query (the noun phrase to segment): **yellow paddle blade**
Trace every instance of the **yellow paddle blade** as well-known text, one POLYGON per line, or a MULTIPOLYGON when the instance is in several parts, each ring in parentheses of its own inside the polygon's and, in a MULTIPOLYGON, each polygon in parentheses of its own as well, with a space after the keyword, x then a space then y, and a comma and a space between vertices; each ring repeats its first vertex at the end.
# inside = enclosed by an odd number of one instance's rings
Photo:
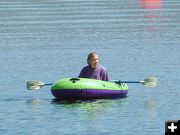
POLYGON ((41 88, 41 87, 45 85, 43 82, 39 81, 28 81, 26 84, 26 88, 29 90, 37 90, 41 88))
POLYGON ((156 87, 157 83, 157 78, 153 77, 147 77, 149 78, 145 78, 142 82, 141 80, 140 83, 147 87, 156 87))

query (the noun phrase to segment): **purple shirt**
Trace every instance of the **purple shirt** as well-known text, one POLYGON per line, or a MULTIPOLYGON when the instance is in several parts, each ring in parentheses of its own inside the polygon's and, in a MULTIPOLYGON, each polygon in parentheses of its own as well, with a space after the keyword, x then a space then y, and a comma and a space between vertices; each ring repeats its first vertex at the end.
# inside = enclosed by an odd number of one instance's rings
POLYGON ((106 68, 100 65, 98 65, 95 69, 91 68, 88 64, 88 66, 84 67, 81 71, 78 77, 79 78, 92 78, 100 80, 109 81, 110 79, 110 77, 109 76, 106 68))

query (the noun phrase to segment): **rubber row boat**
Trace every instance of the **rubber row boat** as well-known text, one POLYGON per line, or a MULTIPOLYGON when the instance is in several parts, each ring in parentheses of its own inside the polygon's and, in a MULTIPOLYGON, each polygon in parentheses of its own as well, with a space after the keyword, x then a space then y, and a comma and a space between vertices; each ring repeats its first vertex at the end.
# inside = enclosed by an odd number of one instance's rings
POLYGON ((104 81, 92 79, 80 78, 64 78, 66 79, 57 80, 53 85, 51 88, 52 95, 57 98, 60 99, 97 99, 114 98, 122 98, 127 96, 128 90, 128 85, 125 83, 121 83, 104 81))
POLYGON ((122 98, 127 96, 128 92, 128 87, 127 83, 132 83, 141 84, 147 87, 155 87, 157 84, 157 78, 153 77, 147 77, 142 80, 138 81, 103 81, 94 79, 80 78, 67 78, 59 80, 58 80, 54 83, 45 83, 41 81, 34 81, 32 80, 27 82, 26 86, 28 90, 37 90, 44 86, 51 85, 51 89, 52 95, 58 99, 74 100, 79 99, 96 99, 115 98, 122 98))

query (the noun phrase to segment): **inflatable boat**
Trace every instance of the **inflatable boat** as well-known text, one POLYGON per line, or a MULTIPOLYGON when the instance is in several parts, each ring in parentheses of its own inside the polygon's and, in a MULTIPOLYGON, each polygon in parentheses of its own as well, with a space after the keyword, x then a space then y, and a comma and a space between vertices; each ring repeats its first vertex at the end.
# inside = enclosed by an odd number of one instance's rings
POLYGON ((147 87, 155 87, 157 84, 157 78, 153 77, 149 77, 139 81, 105 81, 93 79, 81 78, 67 78, 59 80, 58 80, 54 83, 45 83, 41 81, 28 81, 26 85, 27 89, 30 90, 37 90, 44 86, 52 85, 51 86, 51 91, 52 95, 58 99, 74 100, 79 99, 97 99, 116 98, 122 98, 127 96, 128 91, 128 87, 127 83, 138 83, 143 85, 147 87))
POLYGON ((112 82, 97 80, 93 79, 79 78, 64 78, 66 79, 57 80, 53 85, 51 88, 52 95, 57 98, 60 99, 83 99, 97 99, 114 98, 122 98, 127 96, 128 90, 128 85, 124 83, 112 82))

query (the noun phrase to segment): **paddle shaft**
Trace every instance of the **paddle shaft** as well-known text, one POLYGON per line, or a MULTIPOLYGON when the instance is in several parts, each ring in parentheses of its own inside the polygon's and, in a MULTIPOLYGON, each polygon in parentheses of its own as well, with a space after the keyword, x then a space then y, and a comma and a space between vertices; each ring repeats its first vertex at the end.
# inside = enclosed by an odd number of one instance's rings
MULTIPOLYGON (((142 83, 139 81, 123 81, 119 80, 119 82, 124 83, 142 83)), ((46 83, 43 85, 53 85, 53 83, 46 83)))
POLYGON ((125 83, 140 83, 140 81, 121 81, 121 80, 118 82, 125 83))
MULTIPOLYGON (((149 77, 147 78, 143 79, 145 80, 137 81, 123 81, 119 80, 119 81, 117 80, 113 80, 109 82, 122 83, 139 83, 147 87, 155 87, 157 84, 156 80, 158 80, 154 77, 149 77)), ((35 90, 39 89, 44 86, 53 85, 53 83, 45 83, 41 81, 28 81, 26 85, 27 89, 30 90, 35 90)), ((70 80, 72 80, 71 78, 70 80)))
POLYGON ((43 85, 53 85, 53 83, 46 83, 43 85))
MULTIPOLYGON (((140 81, 123 81, 119 80, 119 82, 124 83, 140 83, 140 81)), ((46 83, 43 85, 53 85, 53 83, 46 83)))

